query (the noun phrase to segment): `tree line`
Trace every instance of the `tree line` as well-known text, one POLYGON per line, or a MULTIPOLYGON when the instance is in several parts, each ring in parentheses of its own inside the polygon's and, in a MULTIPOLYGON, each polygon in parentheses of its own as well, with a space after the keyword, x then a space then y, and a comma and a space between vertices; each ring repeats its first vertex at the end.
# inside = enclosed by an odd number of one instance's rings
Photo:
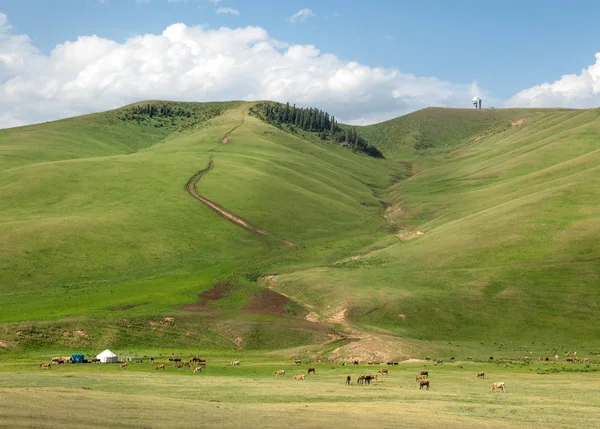
POLYGON ((349 146, 354 151, 361 152, 374 157, 380 158, 384 157, 381 151, 367 142, 364 138, 360 136, 354 127, 340 127, 335 117, 322 110, 314 108, 298 108, 294 105, 277 103, 259 103, 251 108, 251 112, 265 121, 280 128, 282 124, 287 124, 293 133, 300 130, 317 133, 322 140, 329 140, 349 146))

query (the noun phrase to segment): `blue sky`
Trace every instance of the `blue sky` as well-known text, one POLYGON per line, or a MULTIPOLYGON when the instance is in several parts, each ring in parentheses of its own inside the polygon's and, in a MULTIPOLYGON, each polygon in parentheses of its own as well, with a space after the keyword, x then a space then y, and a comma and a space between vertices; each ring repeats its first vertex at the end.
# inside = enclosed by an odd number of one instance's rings
MULTIPOLYGON (((342 62, 354 61, 371 68, 381 67, 425 78, 431 77, 456 85, 470 85, 474 82, 497 103, 508 101, 521 91, 544 83, 557 81, 565 74, 573 73, 577 75, 596 61, 594 57, 600 46, 600 26, 596 25, 600 12, 600 1, 513 1, 373 0, 369 1, 261 0, 189 0, 185 1, 153 0, 142 2, 138 0, 0 0, 0 12, 7 16, 11 35, 28 35, 33 46, 46 56, 58 45, 85 35, 93 35, 122 44, 135 35, 148 34, 160 35, 171 24, 182 23, 189 27, 201 26, 205 29, 234 28, 257 26, 265 30, 271 38, 294 45, 313 45, 323 54, 333 54, 342 62), (302 22, 291 22, 288 18, 301 9, 310 9, 313 15, 302 22), (216 13, 217 8, 233 8, 238 14, 216 13)), ((535 94, 539 101, 548 94, 535 94)), ((594 93, 595 84, 589 89, 594 93)))

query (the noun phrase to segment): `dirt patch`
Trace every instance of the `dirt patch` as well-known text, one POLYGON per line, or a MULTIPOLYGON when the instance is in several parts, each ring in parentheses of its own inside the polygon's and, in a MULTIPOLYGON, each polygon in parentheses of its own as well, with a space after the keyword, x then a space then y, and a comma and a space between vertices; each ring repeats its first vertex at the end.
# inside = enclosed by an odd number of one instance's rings
POLYGON ((125 305, 123 306, 113 307, 107 308, 108 311, 124 311, 128 310, 141 306, 151 304, 148 302, 140 304, 125 305))
POLYGON ((228 284, 217 284, 212 288, 199 294, 200 301, 193 304, 188 304, 178 307, 179 309, 187 311, 216 311, 217 309, 209 304, 215 302, 227 297, 230 292, 241 287, 228 284))
POLYGON ((428 361, 421 359, 407 359, 400 362, 398 363, 403 364, 421 363, 428 363, 428 361))
POLYGON ((481 140, 481 137, 477 136, 479 137, 475 137, 473 140, 473 141, 477 141, 481 140))
POLYGON ((412 239, 420 236, 425 235, 425 233, 418 230, 411 230, 405 229, 396 234, 396 237, 403 241, 412 239))
POLYGON ((9 347, 8 343, 4 342, 5 341, 0 341, 0 347, 5 348, 9 348, 9 347))
POLYGON ((406 319, 406 315, 404 314, 398 314, 398 317, 401 319, 406 319))
POLYGON ((223 144, 227 144, 228 142, 228 138, 226 137, 224 137, 221 142, 223 144))
POLYGON ((317 313, 313 312, 310 312, 304 316, 304 319, 309 321, 311 322, 315 322, 315 323, 319 322, 319 317, 317 313))
POLYGON ((511 125, 513 127, 519 126, 523 124, 524 123, 526 119, 524 118, 517 120, 512 122, 511 125))
POLYGON ((286 307, 290 300, 289 298, 270 289, 265 289, 250 297, 250 302, 244 307, 244 311, 255 314, 266 314, 282 316, 286 316, 286 307))
POLYGON ((345 316, 346 310, 344 307, 344 309, 328 318, 328 322, 337 324, 346 325, 347 323, 346 317, 345 316))

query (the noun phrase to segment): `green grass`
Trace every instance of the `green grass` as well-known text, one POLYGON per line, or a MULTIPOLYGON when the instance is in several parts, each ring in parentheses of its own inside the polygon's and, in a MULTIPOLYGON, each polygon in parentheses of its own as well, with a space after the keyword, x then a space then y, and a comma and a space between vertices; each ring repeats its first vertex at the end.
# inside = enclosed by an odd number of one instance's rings
MULTIPOLYGON (((153 427, 280 427, 287 424, 302 428, 331 427, 404 427, 499 428, 524 427, 594 428, 600 418, 597 365, 591 365, 588 372, 561 372, 562 364, 533 363, 506 368, 483 363, 460 363, 444 366, 405 364, 390 369, 390 375, 369 386, 344 385, 346 375, 350 374, 354 381, 359 374, 375 372, 379 367, 344 367, 328 364, 292 365, 290 360, 267 359, 256 354, 202 354, 209 362, 201 374, 193 374, 190 369, 178 370, 167 365, 165 372, 157 372, 151 364, 131 364, 123 370, 116 365, 73 365, 44 370, 37 366, 38 360, 31 358, 0 363, 0 427, 100 427, 125 425, 136 428, 153 427), (418 391, 414 376, 424 368, 430 371, 431 391, 418 391), (316 374, 308 376, 305 383, 290 379, 295 374, 305 374, 308 366, 316 367, 316 374), (496 381, 506 381, 507 393, 490 393, 490 385, 496 381), (272 371, 286 368, 286 377, 275 378, 272 371), (486 380, 476 379, 477 371, 486 371, 486 380), (238 368, 227 364, 232 360, 242 360, 238 368), (552 373, 541 375, 538 370, 556 369, 552 373)), ((166 356, 157 360, 167 363, 166 356)))
POLYGON ((600 257, 599 148, 600 118, 598 110, 524 109, 490 110, 428 109, 358 131, 384 151, 386 159, 374 159, 310 136, 289 134, 248 115, 251 103, 194 103, 146 102, 113 111, 32 126, 0 131, 0 293, 3 354, 43 349, 65 350, 72 346, 93 349, 113 344, 134 349, 199 346, 217 350, 235 349, 274 350, 293 347, 300 354, 384 353, 390 356, 428 355, 434 351, 451 355, 459 347, 477 355, 528 348, 542 353, 584 345, 600 348, 594 321, 600 307, 600 257), (185 192, 185 183, 212 160, 214 168, 198 181, 197 192, 258 227, 295 244, 296 248, 245 230, 224 219, 185 192), (292 299, 284 315, 245 311, 253 292, 267 284, 292 299), (216 304, 216 311, 191 313, 178 308, 220 282, 242 286, 216 304), (326 345, 328 327, 352 337, 357 329, 377 337, 378 344, 344 338, 339 350, 326 345), (147 116, 143 112, 148 104, 177 113, 147 116), (300 318, 310 310, 319 316, 320 326, 309 325, 300 318), (63 332, 84 329, 89 338, 76 340, 63 332), (175 325, 152 325, 174 316, 175 325), (345 309, 346 320, 328 319, 345 309), (515 128, 510 122, 521 119, 526 121, 515 128), (268 284, 261 277, 275 275, 268 284))

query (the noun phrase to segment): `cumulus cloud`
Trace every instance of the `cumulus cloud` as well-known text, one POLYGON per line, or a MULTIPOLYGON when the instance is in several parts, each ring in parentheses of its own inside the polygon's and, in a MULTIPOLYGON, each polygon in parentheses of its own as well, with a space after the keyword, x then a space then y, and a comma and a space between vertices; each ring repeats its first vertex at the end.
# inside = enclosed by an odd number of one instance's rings
POLYGON ((282 43, 271 38, 264 28, 250 26, 236 29, 224 28, 211 30, 200 26, 172 25, 159 34, 138 35, 121 42, 93 36, 85 36, 57 45, 48 55, 39 51, 28 36, 14 34, 5 16, 0 13, 0 128, 56 119, 113 108, 145 99, 163 99, 187 101, 251 100, 268 99, 325 109, 343 121, 359 124, 376 122, 431 105, 469 107, 472 92, 482 90, 469 84, 457 84, 430 77, 420 77, 393 69, 377 68, 354 62, 343 61, 334 55, 320 52, 315 46, 282 43))
POLYGON ((217 14, 227 14, 238 15, 239 17, 239 11, 235 9, 227 7, 218 7, 216 11, 217 14))
POLYGON ((289 17, 287 18, 290 22, 295 23, 302 23, 306 21, 311 17, 317 16, 316 15, 311 9, 305 8, 301 9, 289 17))
POLYGON ((580 74, 571 74, 562 76, 560 79, 552 83, 546 83, 523 90, 518 93, 507 102, 507 106, 530 107, 568 107, 577 108, 594 107, 600 105, 600 52, 595 55, 596 62, 580 72, 580 74))

